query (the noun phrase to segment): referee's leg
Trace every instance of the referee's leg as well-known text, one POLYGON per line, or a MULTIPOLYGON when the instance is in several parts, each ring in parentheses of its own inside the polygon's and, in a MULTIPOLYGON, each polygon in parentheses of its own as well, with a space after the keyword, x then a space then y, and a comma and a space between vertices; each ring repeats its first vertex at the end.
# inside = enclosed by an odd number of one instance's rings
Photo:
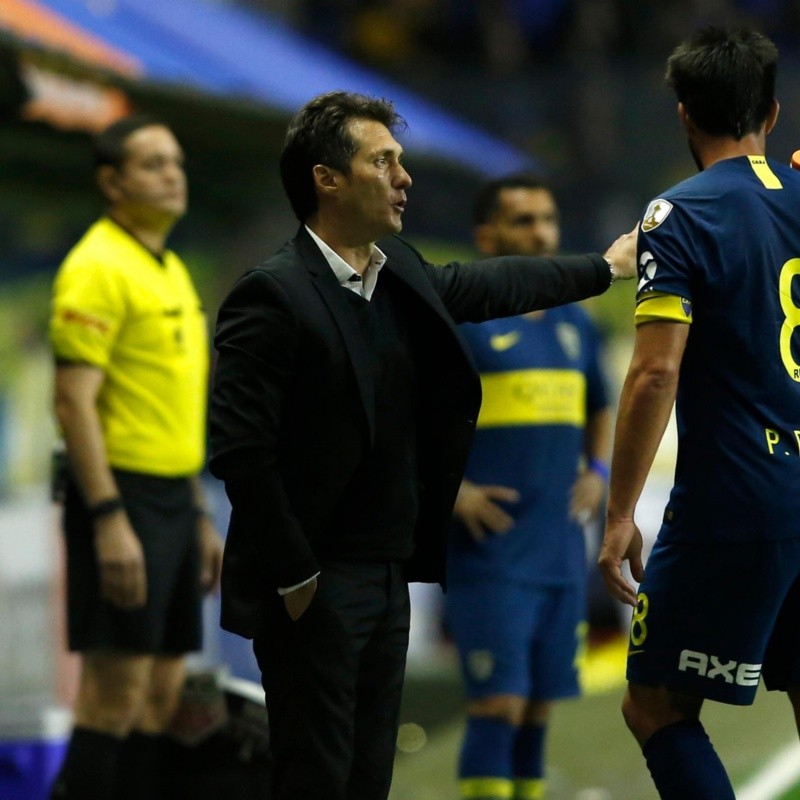
POLYGON ((74 727, 64 764, 54 786, 52 800, 116 800, 118 770, 123 742, 137 721, 146 697, 154 660, 152 656, 123 654, 97 650, 84 652, 81 657, 81 671, 78 694, 74 710, 74 727))
POLYGON ((123 745, 118 774, 119 800, 161 800, 166 777, 165 764, 165 743, 164 733, 174 716, 178 706, 185 676, 185 660, 182 655, 158 656, 154 657, 151 675, 139 715, 123 745))

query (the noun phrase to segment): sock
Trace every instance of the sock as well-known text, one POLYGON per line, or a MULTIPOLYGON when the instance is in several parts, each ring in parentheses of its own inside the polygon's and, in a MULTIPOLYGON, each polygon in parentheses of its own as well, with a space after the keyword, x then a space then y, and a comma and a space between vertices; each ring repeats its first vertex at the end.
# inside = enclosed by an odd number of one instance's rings
POLYGON ((115 795, 119 756, 123 740, 116 736, 87 728, 75 727, 72 733, 63 765, 52 789, 51 800, 116 800, 115 795))
POLYGON ((513 756, 514 796, 515 800, 539 800, 544 797, 544 749, 546 730, 546 725, 523 725, 517 732, 514 743, 513 756))
POLYGON ((728 776, 701 723, 696 720, 685 720, 662 727, 646 741, 642 749, 651 775, 662 800, 735 800, 735 796, 728 776))
POLYGON ((118 796, 120 800, 160 800, 163 796, 163 763, 164 739, 162 735, 133 731, 126 739, 122 748, 118 776, 118 796))
POLYGON ((462 797, 472 800, 511 800, 513 796, 513 751, 516 728, 502 719, 486 717, 469 717, 459 763, 459 786, 462 797))

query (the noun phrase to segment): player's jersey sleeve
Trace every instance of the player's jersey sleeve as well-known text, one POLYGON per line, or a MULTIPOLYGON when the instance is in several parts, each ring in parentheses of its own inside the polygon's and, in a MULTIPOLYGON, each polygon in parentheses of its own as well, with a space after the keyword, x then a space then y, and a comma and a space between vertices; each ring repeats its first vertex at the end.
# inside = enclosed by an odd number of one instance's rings
POLYGON ((126 311, 126 305, 122 286, 107 265, 91 260, 72 261, 68 259, 57 276, 54 287, 52 314, 50 324, 50 337, 56 360, 89 364, 103 369, 108 366, 111 352, 126 311))
POLYGON ((641 222, 638 249, 638 271, 639 281, 637 289, 635 321, 636 325, 655 320, 667 320, 684 323, 692 323, 692 286, 691 271, 698 259, 691 244, 697 237, 697 232, 692 230, 691 211, 668 198, 657 198, 650 203, 641 222))

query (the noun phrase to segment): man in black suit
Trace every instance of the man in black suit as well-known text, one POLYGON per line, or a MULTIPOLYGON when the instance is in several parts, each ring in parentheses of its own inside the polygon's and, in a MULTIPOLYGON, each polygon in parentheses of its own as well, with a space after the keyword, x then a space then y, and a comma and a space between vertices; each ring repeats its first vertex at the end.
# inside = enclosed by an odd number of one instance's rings
POLYGON ((274 762, 273 800, 383 800, 389 792, 409 630, 408 581, 444 582, 445 534, 472 437, 480 399, 479 378, 456 333, 455 323, 518 314, 602 293, 616 277, 631 278, 635 271, 635 232, 618 239, 605 255, 555 258, 511 257, 435 268, 397 235, 411 182, 392 132, 402 123, 389 102, 336 91, 311 100, 290 124, 280 161, 284 187, 301 226, 296 236, 265 264, 242 277, 220 308, 216 340, 219 356, 211 408, 212 472, 224 480, 233 508, 223 567, 222 627, 254 640, 270 717, 274 762))

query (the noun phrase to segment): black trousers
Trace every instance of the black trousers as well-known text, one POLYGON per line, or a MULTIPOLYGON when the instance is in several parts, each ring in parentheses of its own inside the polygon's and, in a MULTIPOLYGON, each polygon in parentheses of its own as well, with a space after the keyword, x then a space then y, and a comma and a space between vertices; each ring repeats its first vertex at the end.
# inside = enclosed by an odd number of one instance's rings
POLYGON ((395 750, 398 717, 408 644, 410 612, 408 589, 400 564, 339 562, 324 564, 314 599, 302 617, 293 623, 280 596, 270 598, 263 628, 254 638, 254 651, 261 671, 269 718, 274 767, 272 800, 385 800, 389 793, 395 750))

